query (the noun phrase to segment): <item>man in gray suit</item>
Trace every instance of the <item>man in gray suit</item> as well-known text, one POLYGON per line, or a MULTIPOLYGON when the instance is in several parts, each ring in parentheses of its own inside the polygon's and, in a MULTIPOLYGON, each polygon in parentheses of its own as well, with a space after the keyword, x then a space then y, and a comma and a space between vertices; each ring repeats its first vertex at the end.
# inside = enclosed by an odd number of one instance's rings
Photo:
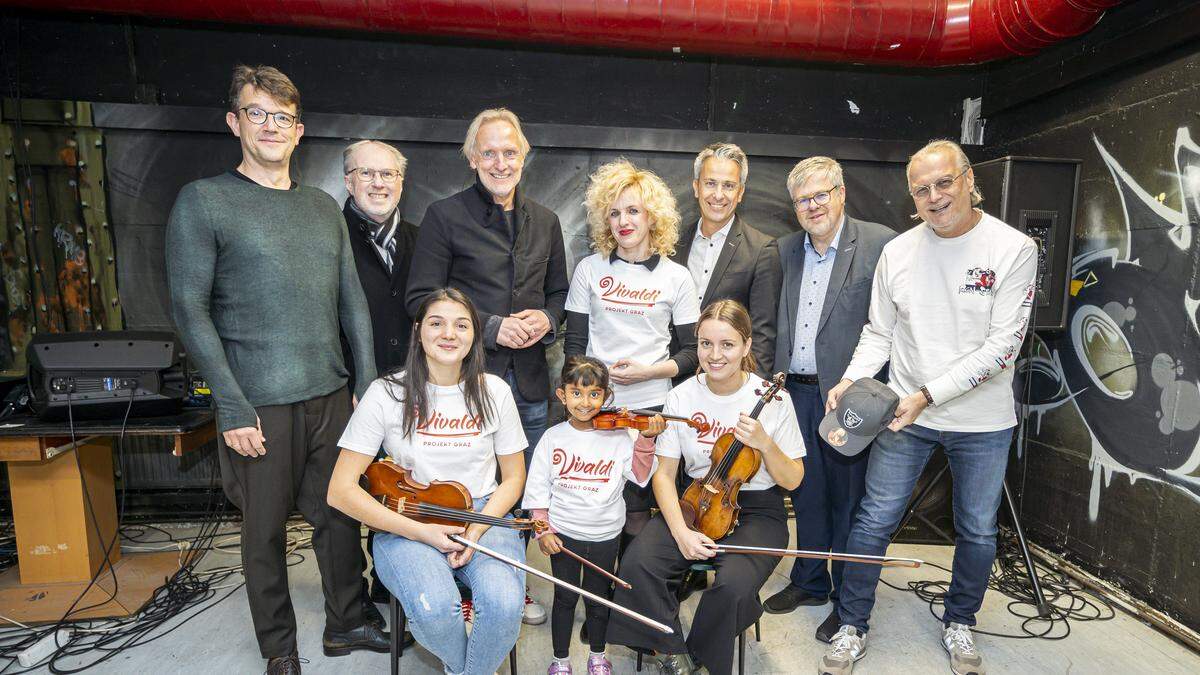
MULTIPOLYGON (((797 163, 786 182, 802 230, 778 240, 784 280, 778 310, 774 372, 788 372, 786 388, 792 399, 807 448, 804 482, 790 494, 796 518, 797 547, 810 550, 843 551, 859 503, 864 493, 868 451, 850 458, 839 453, 818 437, 829 389, 837 384, 849 363, 868 314, 874 272, 884 245, 897 234, 887 227, 845 216, 846 189, 841 166, 832 158, 816 156, 797 163)), ((839 627, 837 601, 844 563, 832 562, 832 574, 826 561, 795 559, 790 585, 764 602, 765 612, 788 613, 800 605, 822 605, 831 598, 835 608, 815 632, 818 639, 828 643, 839 627)))

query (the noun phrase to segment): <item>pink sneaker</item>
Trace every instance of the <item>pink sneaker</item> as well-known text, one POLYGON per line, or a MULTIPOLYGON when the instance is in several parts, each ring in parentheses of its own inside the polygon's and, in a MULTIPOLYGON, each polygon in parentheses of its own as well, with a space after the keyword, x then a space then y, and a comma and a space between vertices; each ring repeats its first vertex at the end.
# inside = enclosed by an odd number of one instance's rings
POLYGON ((588 675, 612 675, 612 666, 610 661, 603 655, 590 655, 587 663, 588 675))
POLYGON ((570 663, 562 664, 556 660, 551 662, 546 675, 572 675, 572 669, 570 663))

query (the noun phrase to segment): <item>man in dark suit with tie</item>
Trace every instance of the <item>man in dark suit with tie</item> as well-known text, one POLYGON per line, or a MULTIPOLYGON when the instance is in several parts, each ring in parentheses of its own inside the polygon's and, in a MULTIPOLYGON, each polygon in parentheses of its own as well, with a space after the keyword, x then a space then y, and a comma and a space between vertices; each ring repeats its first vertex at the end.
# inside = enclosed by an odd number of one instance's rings
MULTIPOLYGON (((848 365, 868 315, 873 277, 883 246, 897 234, 886 226, 854 219, 845 214, 846 190, 841 166, 831 158, 815 156, 797 163, 786 182, 802 231, 781 238, 778 243, 783 270, 783 288, 777 310, 778 331, 773 370, 788 373, 786 387, 794 404, 807 449, 804 482, 790 494, 796 518, 797 547, 809 550, 844 551, 856 508, 864 495, 868 450, 850 458, 841 454, 820 439, 818 431, 829 389, 837 384, 848 365)), ((834 609, 816 631, 817 638, 827 643, 840 627, 836 605, 845 563, 795 559, 788 586, 764 602, 765 612, 788 613, 800 605, 822 605, 832 598, 834 609)))
MULTIPOLYGON (((673 260, 689 269, 696 287, 701 308, 719 299, 734 299, 748 308, 752 323, 752 352, 757 362, 759 374, 766 376, 775 358, 776 318, 781 279, 780 261, 775 239, 743 222, 734 212, 744 195, 748 171, 748 159, 739 146, 729 143, 714 143, 704 148, 695 158, 693 187, 701 215, 696 223, 682 230, 673 260)), ((694 373, 680 373, 681 380, 694 373)))

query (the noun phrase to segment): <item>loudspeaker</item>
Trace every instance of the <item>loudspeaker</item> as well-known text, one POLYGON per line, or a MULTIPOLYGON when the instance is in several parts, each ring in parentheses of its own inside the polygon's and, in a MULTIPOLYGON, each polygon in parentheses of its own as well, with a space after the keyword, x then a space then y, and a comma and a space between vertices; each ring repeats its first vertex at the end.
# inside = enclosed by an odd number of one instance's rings
POLYGON ((983 194, 983 210, 1030 236, 1038 246, 1038 261, 1035 330, 1063 330, 1065 325, 1073 246, 1073 235, 1081 160, 1007 156, 973 165, 976 184, 983 194))
POLYGON ((913 509, 913 515, 904 522, 891 541, 895 543, 924 544, 953 544, 955 535, 952 506, 952 478, 948 468, 948 463, 943 450, 938 448, 931 455, 922 474, 916 484, 908 506, 913 509), (928 490, 920 501, 914 505, 912 501, 928 490))
POLYGON ((179 412, 185 393, 185 380, 178 342, 172 333, 141 331, 105 331, 57 334, 37 334, 28 345, 28 377, 32 410, 45 420, 62 420, 70 416, 75 419, 92 419, 121 417, 128 411, 131 417, 173 414, 179 412))

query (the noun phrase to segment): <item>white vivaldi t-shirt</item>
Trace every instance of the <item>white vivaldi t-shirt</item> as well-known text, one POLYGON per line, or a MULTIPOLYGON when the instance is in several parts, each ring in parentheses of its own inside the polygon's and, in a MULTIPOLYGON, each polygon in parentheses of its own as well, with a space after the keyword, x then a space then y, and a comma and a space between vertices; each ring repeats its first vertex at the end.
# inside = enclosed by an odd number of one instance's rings
MULTIPOLYGON (((721 435, 734 432, 740 413, 750 414, 761 397, 755 390, 764 391, 768 385, 759 377, 751 375, 739 390, 729 395, 716 395, 702 382, 706 375, 690 378, 669 392, 663 413, 686 417, 710 425, 710 430, 701 435, 688 425, 669 423, 666 430, 656 440, 656 454, 662 457, 679 459, 681 455, 687 475, 693 478, 703 478, 710 468, 712 447, 721 435)), ((777 395, 781 398, 767 403, 759 414, 758 419, 767 433, 786 456, 793 459, 805 457, 806 450, 792 403, 786 391, 780 390, 777 395)), ((777 485, 763 464, 752 479, 743 485, 742 491, 754 491, 767 489, 777 485)))
POLYGON ((459 482, 467 488, 473 498, 487 497, 497 488, 497 455, 514 454, 525 450, 527 443, 510 387, 501 378, 488 374, 485 378, 485 394, 492 402, 493 410, 486 424, 481 425, 479 417, 468 413, 462 386, 427 385, 430 399, 430 418, 414 429, 411 437, 403 435, 403 392, 400 386, 379 378, 372 383, 355 409, 339 441, 339 447, 374 457, 381 446, 398 465, 409 470, 416 481, 427 483, 436 480, 459 482))
MULTIPOLYGON (((588 314, 589 320, 587 355, 598 358, 610 367, 619 359, 627 358, 649 365, 664 361, 670 357, 671 324, 679 326, 695 323, 699 319, 700 309, 692 277, 687 268, 659 255, 644 263, 628 263, 614 256, 596 253, 580 261, 575 270, 566 302, 566 311, 588 314)), ((661 405, 670 389, 670 379, 664 378, 645 381, 631 385, 613 385, 614 397, 613 405, 632 408, 661 405)))
POLYGON ((624 526, 626 510, 622 494, 626 479, 643 486, 649 481, 636 481, 632 468, 637 431, 626 429, 602 430, 578 430, 565 421, 545 431, 536 448, 531 462, 522 505, 523 509, 548 509, 550 524, 557 531, 571 538, 586 541, 605 541, 618 536, 624 526))

